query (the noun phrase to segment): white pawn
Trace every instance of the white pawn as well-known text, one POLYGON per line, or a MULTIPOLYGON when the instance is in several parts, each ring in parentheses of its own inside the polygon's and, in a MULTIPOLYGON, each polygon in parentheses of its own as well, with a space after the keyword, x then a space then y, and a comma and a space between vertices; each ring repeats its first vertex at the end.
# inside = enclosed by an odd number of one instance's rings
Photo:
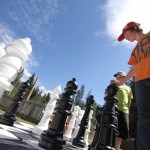
MULTIPOLYGON (((0 89, 0 97, 1 97, 6 89, 9 90, 13 88, 9 82, 8 82, 6 78, 0 77, 0 84, 1 82, 0 89)), ((5 55, 6 55, 6 52, 4 48, 5 48, 5 44, 4 43, 0 43, 0 58, 5 55)))
POLYGON ((82 109, 78 106, 74 106, 74 111, 72 112, 72 116, 69 123, 67 130, 64 136, 65 139, 68 140, 70 139, 72 134, 72 131, 74 128, 77 115, 78 117, 79 111, 82 109))
POLYGON ((91 110, 89 116, 88 128, 86 129, 84 137, 86 145, 87 147, 89 145, 88 141, 88 137, 90 132, 91 126, 91 121, 93 113, 93 110, 91 110))
POLYGON ((5 54, 6 56, 6 52, 4 48, 5 48, 5 44, 4 43, 0 43, 0 57, 4 56, 5 54))
POLYGON ((72 135, 72 139, 76 137, 79 130, 80 126, 79 126, 82 118, 84 114, 85 110, 81 110, 80 109, 79 114, 76 119, 75 127, 74 131, 72 135))
POLYGON ((22 60, 23 61, 29 60, 28 59, 28 55, 32 52, 32 48, 30 42, 31 44, 31 42, 30 38, 27 38, 23 39, 19 39, 15 40, 12 44, 12 46, 7 47, 7 51, 9 55, 13 56, 17 57, 16 56, 22 60))
POLYGON ((24 61, 28 60, 28 56, 31 52, 32 51, 31 40, 28 38, 24 38, 26 39, 18 39, 12 43, 12 45, 7 47, 7 54, 2 56, 0 59, 0 98, 6 89, 6 91, 10 91, 14 88, 13 87, 11 83, 16 78, 17 74, 21 67, 22 63, 22 61, 24 61))
POLYGON ((48 129, 49 122, 52 115, 54 111, 54 109, 56 105, 56 103, 59 98, 59 96, 61 92, 61 85, 59 85, 53 90, 54 91, 50 93, 50 100, 47 105, 44 111, 42 112, 44 113, 42 118, 40 122, 39 121, 38 125, 33 128, 32 132, 35 134, 40 135, 43 131, 48 129))

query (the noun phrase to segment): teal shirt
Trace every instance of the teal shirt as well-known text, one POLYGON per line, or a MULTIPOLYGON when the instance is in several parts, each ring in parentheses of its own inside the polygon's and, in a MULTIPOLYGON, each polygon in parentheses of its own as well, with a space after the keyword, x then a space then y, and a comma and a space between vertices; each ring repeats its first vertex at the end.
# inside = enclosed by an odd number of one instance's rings
POLYGON ((118 86, 118 91, 116 96, 118 99, 117 105, 119 110, 125 113, 129 113, 128 102, 133 99, 133 96, 132 91, 130 87, 124 84, 125 85, 118 86))

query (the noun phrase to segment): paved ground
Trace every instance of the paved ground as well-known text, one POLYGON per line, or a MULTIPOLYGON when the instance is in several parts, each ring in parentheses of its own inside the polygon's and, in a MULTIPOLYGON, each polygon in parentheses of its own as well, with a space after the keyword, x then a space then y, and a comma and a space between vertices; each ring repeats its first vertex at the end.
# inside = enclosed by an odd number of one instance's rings
MULTIPOLYGON (((40 137, 38 135, 32 134, 32 130, 33 126, 31 125, 20 122, 15 122, 14 126, 13 127, 1 124, 0 125, 0 150, 44 150, 46 149, 42 148, 38 145, 39 139, 40 137)), ((81 149, 74 146, 69 142, 66 142, 68 143, 64 146, 63 150, 81 150, 81 149)))

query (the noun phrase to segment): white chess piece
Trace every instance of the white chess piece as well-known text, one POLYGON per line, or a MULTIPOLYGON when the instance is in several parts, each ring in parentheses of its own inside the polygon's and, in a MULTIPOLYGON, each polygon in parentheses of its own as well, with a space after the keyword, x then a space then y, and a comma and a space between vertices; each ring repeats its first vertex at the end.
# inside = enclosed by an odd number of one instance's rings
POLYGON ((91 125, 91 121, 93 113, 93 110, 91 110, 89 116, 88 128, 86 129, 84 137, 86 145, 87 147, 89 145, 88 141, 88 137, 90 132, 91 125))
POLYGON ((75 138, 79 130, 80 126, 79 126, 82 118, 84 114, 85 110, 81 110, 80 109, 79 114, 76 119, 75 127, 74 131, 72 135, 72 139, 75 138))
POLYGON ((13 85, 10 83, 16 78, 17 74, 21 67, 23 61, 24 61, 28 60, 28 56, 32 51, 31 40, 28 38, 24 38, 26 39, 18 39, 13 42, 11 46, 8 46, 6 50, 7 50, 7 54, 6 55, 2 54, 3 55, 0 59, 0 98, 6 89, 6 91, 11 91, 13 89, 13 85))
POLYGON ((72 134, 72 130, 74 129, 76 119, 79 113, 79 111, 82 109, 78 106, 74 106, 74 111, 72 112, 72 116, 68 125, 67 131, 66 132, 64 136, 65 139, 68 140, 70 139, 72 134))
POLYGON ((39 121, 38 125, 33 128, 32 132, 35 134, 40 135, 43 131, 48 129, 48 125, 51 117, 54 111, 54 109, 56 105, 56 103, 59 98, 59 96, 61 92, 61 85, 59 85, 53 90, 54 91, 50 93, 50 100, 45 108, 46 109, 42 112, 44 113, 42 118, 40 122, 39 121))
POLYGON ((6 52, 4 48, 5 48, 5 44, 4 43, 0 43, 0 57, 4 56, 5 54, 6 56, 6 52))

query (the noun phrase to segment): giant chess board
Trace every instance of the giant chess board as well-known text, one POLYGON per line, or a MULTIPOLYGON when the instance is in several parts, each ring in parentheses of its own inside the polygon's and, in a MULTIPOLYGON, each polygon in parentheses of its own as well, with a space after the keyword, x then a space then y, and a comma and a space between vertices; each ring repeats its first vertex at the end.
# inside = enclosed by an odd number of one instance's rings
MULTIPOLYGON (((0 125, 0 150, 46 150, 38 145, 38 143, 40 138, 41 137, 32 133, 33 126, 25 123, 19 122, 16 121, 13 127, 1 124, 0 125)), ((67 141, 63 148, 63 150, 81 150, 81 149, 76 147, 71 144, 71 142, 67 141)))

